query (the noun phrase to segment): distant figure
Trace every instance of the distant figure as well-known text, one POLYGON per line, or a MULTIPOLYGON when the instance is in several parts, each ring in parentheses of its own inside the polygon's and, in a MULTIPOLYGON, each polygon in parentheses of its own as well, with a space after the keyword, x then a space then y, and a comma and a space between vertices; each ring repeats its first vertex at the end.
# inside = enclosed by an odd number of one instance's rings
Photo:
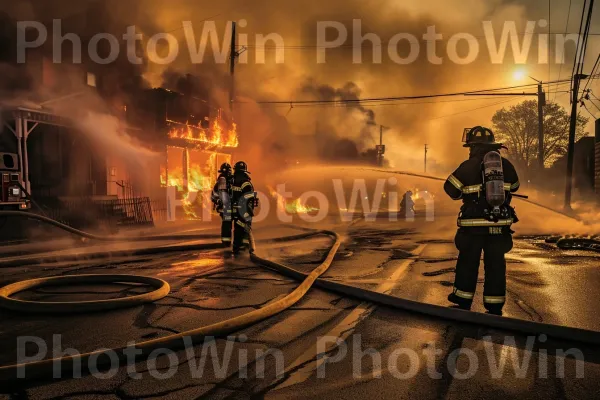
POLYGON ((232 192, 233 214, 234 226, 233 253, 238 254, 244 247, 249 247, 249 234, 251 230, 252 218, 254 215, 254 208, 257 203, 256 198, 256 194, 252 185, 246 162, 240 161, 234 165, 232 192))
POLYGON ((415 214, 414 207, 414 202, 412 198, 413 192, 409 190, 404 195, 401 201, 400 206, 400 214, 405 216, 406 218, 411 220, 414 219, 415 214))
POLYGON ((519 189, 519 180, 513 165, 499 154, 503 144, 495 142, 493 131, 478 125, 467 133, 464 147, 470 147, 469 159, 465 161, 449 176, 444 185, 445 192, 454 200, 462 199, 463 204, 457 221, 458 229, 455 239, 455 245, 459 251, 453 292, 448 296, 448 300, 464 309, 470 309, 476 289, 480 261, 482 250, 484 255, 485 278, 483 295, 484 305, 490 314, 501 315, 505 303, 506 277, 506 267, 505 254, 511 250, 513 246, 511 224, 518 221, 514 209, 510 206, 511 194, 519 189))
POLYGON ((219 170, 219 175, 215 184, 211 195, 211 199, 217 212, 219 213, 222 219, 221 230, 221 241, 225 244, 230 244, 232 239, 232 206, 231 202, 232 192, 231 194, 232 178, 233 178, 231 165, 228 163, 223 163, 219 170))

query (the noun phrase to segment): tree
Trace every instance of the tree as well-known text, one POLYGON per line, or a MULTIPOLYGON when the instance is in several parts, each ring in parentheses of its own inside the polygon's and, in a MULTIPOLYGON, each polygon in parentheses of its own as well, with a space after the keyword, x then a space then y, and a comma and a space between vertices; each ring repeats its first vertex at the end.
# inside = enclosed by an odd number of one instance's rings
MULTIPOLYGON (((503 108, 497 111, 492 118, 494 129, 497 139, 507 145, 509 158, 523 168, 528 168, 537 163, 538 153, 538 121, 537 100, 528 100, 507 109, 503 108)), ((561 106, 553 102, 548 102, 544 107, 544 146, 543 150, 544 164, 548 166, 552 165, 557 159, 566 154, 568 145, 568 136, 570 120, 570 114, 561 106)), ((578 114, 576 129, 576 141, 586 135, 584 128, 589 119, 578 114)))

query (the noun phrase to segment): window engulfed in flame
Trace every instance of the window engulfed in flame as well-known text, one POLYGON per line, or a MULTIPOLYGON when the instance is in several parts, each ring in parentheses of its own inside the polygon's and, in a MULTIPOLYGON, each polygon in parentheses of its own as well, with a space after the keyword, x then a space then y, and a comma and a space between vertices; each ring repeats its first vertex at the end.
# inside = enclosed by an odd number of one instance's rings
POLYGON ((161 166, 161 170, 160 179, 162 187, 176 187, 178 192, 184 191, 183 168, 179 167, 169 171, 168 184, 167 183, 167 174, 165 166, 161 166))
POLYGON ((166 150, 170 156, 170 167, 167 172, 166 165, 161 165, 160 170, 160 181, 162 187, 175 187, 180 194, 183 208, 187 219, 192 220, 200 220, 204 210, 209 212, 213 209, 210 200, 210 192, 217 175, 217 164, 220 159, 230 160, 230 156, 212 151, 202 151, 191 149, 187 149, 177 148, 169 146, 166 150))
POLYGON ((193 143, 204 144, 214 147, 237 147, 239 143, 237 131, 237 125, 233 122, 229 128, 224 128, 221 120, 215 118, 209 130, 198 126, 183 124, 179 124, 173 121, 167 121, 173 125, 168 134, 169 138, 176 139, 182 139, 193 143))

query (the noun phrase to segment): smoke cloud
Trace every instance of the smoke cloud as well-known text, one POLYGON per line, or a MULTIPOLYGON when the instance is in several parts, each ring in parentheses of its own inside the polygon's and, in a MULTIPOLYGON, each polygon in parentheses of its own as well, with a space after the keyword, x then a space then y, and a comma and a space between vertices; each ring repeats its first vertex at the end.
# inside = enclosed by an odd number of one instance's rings
MULTIPOLYGON (((210 97, 211 102, 229 112, 228 92, 230 83, 228 65, 215 63, 209 50, 202 64, 191 65, 181 21, 191 21, 198 36, 205 20, 214 21, 222 41, 227 21, 239 21, 238 33, 247 37, 245 63, 239 62, 235 70, 236 102, 233 112, 240 131, 240 147, 234 156, 264 170, 314 159, 334 162, 359 161, 373 156, 373 148, 379 141, 379 124, 388 127, 383 136, 388 164, 404 169, 422 171, 423 145, 429 144, 428 160, 431 170, 440 173, 452 170, 466 155, 460 143, 463 128, 477 125, 491 125, 491 116, 500 107, 498 99, 472 98, 419 100, 340 107, 310 107, 257 104, 259 100, 342 100, 395 95, 407 96, 468 90, 524 83, 512 80, 513 56, 509 46, 504 64, 492 64, 486 55, 481 22, 488 19, 500 33, 504 21, 515 21, 519 31, 524 31, 525 21, 547 18, 546 2, 507 0, 477 0, 413 2, 386 1, 373 3, 356 0, 315 1, 281 1, 276 4, 266 0, 247 1, 225 0, 220 2, 173 0, 166 6, 162 0, 130 1, 81 1, 76 4, 68 0, 36 1, 30 0, 1 6, 13 20, 39 20, 49 24, 52 17, 71 20, 71 28, 86 37, 101 32, 124 34, 128 25, 135 25, 143 35, 142 48, 150 36, 167 31, 180 41, 180 56, 168 66, 151 63, 145 53, 143 65, 130 65, 123 53, 115 63, 101 67, 115 72, 106 90, 114 97, 124 96, 131 88, 163 86, 176 91, 201 97, 210 97), (443 60, 438 65, 428 61, 428 49, 421 43, 420 53, 414 63, 403 65, 391 62, 387 54, 387 42, 398 32, 408 33, 420 40, 431 25, 444 37, 436 43, 435 53, 443 60), (345 46, 326 51, 326 63, 317 65, 316 31, 317 21, 338 21, 349 31, 345 46), (482 53, 475 62, 461 66, 448 60, 447 49, 449 37, 458 31, 474 35, 482 53), (264 65, 257 63, 256 34, 267 35, 273 33, 281 36, 285 43, 285 63, 277 64, 275 51, 267 46, 264 65), (354 19, 360 19, 362 43, 352 43, 354 19), (363 63, 354 63, 354 47, 361 47, 363 63), (381 43, 374 43, 365 36, 371 32, 381 39, 381 43), (378 52, 382 53, 382 63, 372 62, 378 52)), ((545 80, 557 78, 559 65, 538 65, 535 40, 529 66, 529 74, 545 80)), ((554 5, 552 31, 563 31, 567 2, 554 5)), ((469 52, 468 41, 460 41, 456 52, 463 57, 469 52)), ((410 50, 408 42, 401 42, 398 48, 399 55, 405 57, 410 50)), ((155 50, 163 56, 169 51, 164 43, 155 50)), ((591 40, 589 52, 597 50, 599 44, 591 40)), ((10 79, 11 84, 28 81, 24 79, 10 79)), ((506 98, 508 106, 521 100, 506 98)), ((564 77, 570 69, 567 65, 562 68, 564 77)), ((578 29, 573 22, 568 31, 578 29)), ((569 102, 565 95, 557 101, 569 102)), ((572 56, 572 49, 568 49, 567 60, 572 56)), ((596 31, 600 20, 594 19, 596 31)))

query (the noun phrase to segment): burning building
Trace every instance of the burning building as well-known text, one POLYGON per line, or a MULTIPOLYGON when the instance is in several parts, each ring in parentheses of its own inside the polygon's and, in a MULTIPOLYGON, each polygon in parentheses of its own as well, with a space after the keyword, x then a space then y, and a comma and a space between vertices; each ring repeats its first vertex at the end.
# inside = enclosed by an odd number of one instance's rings
POLYGON ((179 198, 184 200, 185 218, 198 218, 200 208, 210 207, 206 200, 207 196, 197 196, 196 193, 205 193, 211 190, 220 165, 225 162, 231 162, 231 151, 238 146, 239 142, 236 124, 224 117, 222 109, 212 106, 208 100, 160 88, 147 90, 141 96, 137 96, 127 109, 128 121, 142 127, 143 132, 154 132, 151 139, 160 149, 159 171, 150 180, 155 182, 152 192, 154 196, 165 200, 167 187, 175 187, 179 198), (192 192, 195 200, 186 201, 192 192))

